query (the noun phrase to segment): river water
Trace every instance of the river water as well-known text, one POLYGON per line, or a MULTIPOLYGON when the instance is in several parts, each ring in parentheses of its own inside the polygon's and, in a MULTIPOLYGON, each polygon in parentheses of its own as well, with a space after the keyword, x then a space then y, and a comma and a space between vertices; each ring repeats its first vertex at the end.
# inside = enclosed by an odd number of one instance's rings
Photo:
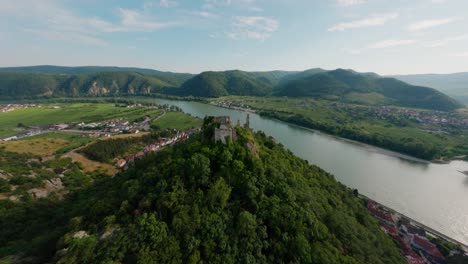
MULTIPOLYGON (((366 145, 334 137, 318 132, 287 124, 279 121, 261 117, 250 113, 250 126, 255 130, 260 130, 273 137, 298 156, 320 167, 333 174, 337 180, 349 187, 357 189, 363 194, 444 234, 468 245, 468 177, 458 171, 468 171, 468 162, 454 161, 449 164, 437 164, 421 162, 408 157, 400 156, 395 153, 366 145)), ((239 119, 242 125, 247 117, 245 112, 215 106, 196 102, 164 100, 156 99, 157 103, 175 105, 183 109, 183 111, 197 117, 229 115, 234 124, 239 119)))

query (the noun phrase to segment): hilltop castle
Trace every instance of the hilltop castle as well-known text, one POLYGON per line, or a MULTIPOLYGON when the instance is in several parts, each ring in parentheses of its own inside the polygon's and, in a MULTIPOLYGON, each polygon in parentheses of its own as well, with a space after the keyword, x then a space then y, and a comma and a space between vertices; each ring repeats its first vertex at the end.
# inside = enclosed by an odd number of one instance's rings
MULTIPOLYGON (((224 144, 226 144, 226 138, 229 137, 234 141, 237 140, 237 136, 236 131, 233 125, 229 116, 219 116, 213 118, 213 122, 219 123, 219 127, 214 129, 214 141, 220 141, 224 144)), ((250 118, 248 113, 247 116, 246 123, 244 124, 244 128, 250 128, 250 118)), ((239 120, 238 122, 238 127, 239 125, 239 120)))

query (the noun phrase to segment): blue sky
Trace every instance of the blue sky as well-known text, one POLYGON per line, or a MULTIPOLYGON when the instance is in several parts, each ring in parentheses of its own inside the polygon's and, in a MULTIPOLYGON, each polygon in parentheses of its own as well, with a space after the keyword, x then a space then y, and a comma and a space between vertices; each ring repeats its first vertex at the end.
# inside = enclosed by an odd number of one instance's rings
POLYGON ((302 70, 318 67, 327 69, 348 68, 360 71, 371 71, 382 74, 429 73, 443 73, 468 71, 468 1, 464 0, 144 0, 0 0, 0 66, 17 66, 47 64, 76 66, 81 65, 105 65, 142 67, 170 71, 197 73, 208 70, 223 70, 234 69, 264 71, 269 70, 302 70))

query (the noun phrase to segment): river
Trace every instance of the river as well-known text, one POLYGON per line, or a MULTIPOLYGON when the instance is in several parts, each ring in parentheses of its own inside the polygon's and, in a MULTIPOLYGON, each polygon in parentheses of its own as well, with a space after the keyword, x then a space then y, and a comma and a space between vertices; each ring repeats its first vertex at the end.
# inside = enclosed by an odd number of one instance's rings
MULTIPOLYGON (((250 126, 255 130, 260 130, 273 137, 298 156, 320 167, 333 174, 337 180, 384 205, 410 217, 450 237, 468 245, 468 177, 458 171, 468 171, 468 162, 460 161, 454 161, 449 164, 437 164, 422 162, 385 150, 331 136, 318 132, 266 118, 250 113, 250 126)), ((196 102, 163 100, 157 99, 156 103, 177 105, 185 112, 197 117, 229 115, 234 124, 239 120, 243 124, 246 118, 246 112, 234 110, 196 102)))

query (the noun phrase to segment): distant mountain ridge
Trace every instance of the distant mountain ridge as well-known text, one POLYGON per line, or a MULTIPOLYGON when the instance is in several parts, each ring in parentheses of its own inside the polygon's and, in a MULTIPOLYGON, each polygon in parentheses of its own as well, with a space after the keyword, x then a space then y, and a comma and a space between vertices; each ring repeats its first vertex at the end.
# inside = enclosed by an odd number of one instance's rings
POLYGON ((374 73, 359 73, 352 70, 339 69, 333 70, 326 70, 318 68, 300 72, 296 71, 281 71, 249 72, 237 70, 223 71, 208 71, 196 75, 180 73, 166 72, 148 69, 92 66, 76 67, 46 66, 0 68, 0 99, 14 99, 46 97, 111 96, 146 95, 155 93, 172 95, 206 97, 217 97, 230 95, 253 96, 272 96, 309 97, 353 103, 373 105, 392 105, 450 111, 464 106, 446 95, 432 88, 411 85, 393 78, 382 77, 374 73))
POLYGON ((12 67, 0 67, 0 72, 11 72, 34 73, 57 74, 66 74, 70 75, 83 74, 92 74, 106 72, 134 72, 148 75, 152 75, 158 77, 166 82, 176 84, 177 86, 181 84, 194 76, 193 74, 185 73, 179 73, 159 71, 158 70, 142 68, 130 67, 102 66, 66 66, 44 65, 38 65, 36 66, 12 67))
POLYGON ((468 72, 458 72, 460 73, 444 74, 425 74, 403 75, 396 75, 390 76, 403 81, 413 85, 427 86, 428 87, 434 88, 455 98, 463 102, 468 105, 468 72))
POLYGON ((0 98, 9 99, 18 99, 42 97, 75 96, 129 95, 146 94, 161 92, 164 88, 177 86, 178 84, 165 81, 155 76, 132 72, 106 72, 87 74, 68 75, 60 74, 47 74, 16 72, 0 72, 0 98))
POLYGON ((302 72, 281 72, 281 77, 274 79, 268 78, 272 72, 259 73, 236 71, 212 72, 203 72, 184 83, 178 92, 182 95, 187 95, 207 97, 217 97, 229 95, 246 95, 263 96, 267 95, 295 97, 310 97, 341 101, 350 103, 371 104, 382 104, 450 111, 462 107, 463 105, 446 95, 434 89, 420 86, 413 86, 393 78, 385 78, 373 73, 358 73, 352 70, 337 69, 329 71, 321 69, 312 69, 302 72))

